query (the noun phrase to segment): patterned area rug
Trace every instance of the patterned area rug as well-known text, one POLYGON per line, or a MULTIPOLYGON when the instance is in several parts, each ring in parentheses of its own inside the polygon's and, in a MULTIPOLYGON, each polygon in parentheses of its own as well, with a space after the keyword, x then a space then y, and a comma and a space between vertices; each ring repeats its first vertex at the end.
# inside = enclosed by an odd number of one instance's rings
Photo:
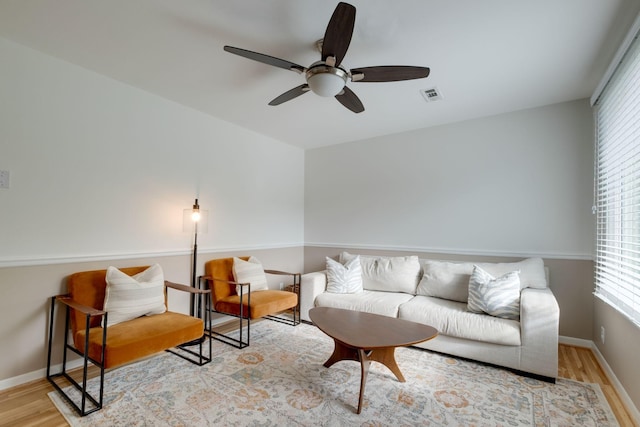
POLYGON ((362 414, 356 414, 361 369, 356 361, 342 361, 327 369, 322 366, 333 350, 333 341, 313 326, 304 324, 294 327, 270 321, 263 321, 252 325, 251 346, 241 350, 214 341, 214 362, 199 368, 168 352, 106 373, 104 409, 81 419, 54 391, 48 395, 72 426, 118 425, 135 426, 205 426, 209 425, 240 426, 386 426, 617 426, 617 422, 599 386, 561 379, 555 385, 516 375, 508 371, 413 348, 400 348, 395 351, 398 364, 407 381, 401 384, 384 365, 372 363, 367 381, 362 414))

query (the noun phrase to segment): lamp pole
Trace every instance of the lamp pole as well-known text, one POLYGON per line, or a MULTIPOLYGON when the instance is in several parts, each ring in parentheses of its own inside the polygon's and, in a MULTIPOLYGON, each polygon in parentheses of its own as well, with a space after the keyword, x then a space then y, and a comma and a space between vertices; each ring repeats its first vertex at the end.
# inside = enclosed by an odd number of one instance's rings
MULTIPOLYGON (((192 269, 192 274, 191 285, 194 289, 197 286, 196 281, 197 257, 197 247, 198 225, 199 221, 201 217, 200 209, 197 197, 193 206, 191 218, 194 223, 194 243, 192 269)), ((195 295, 191 295, 191 315, 194 315, 195 311, 195 295)))
MULTIPOLYGON (((197 197, 192 208, 190 218, 194 226, 194 243, 193 248, 191 286, 196 289, 198 285, 196 281, 197 259, 197 247, 198 225, 202 217, 202 215, 197 197)), ((203 317, 203 310, 201 298, 196 299, 196 295, 191 294, 190 299, 190 312, 191 316, 202 318, 206 322, 207 317, 206 313, 203 317)), ((202 337, 183 344, 180 346, 190 346, 198 344, 202 344, 205 338, 205 334, 202 337)), ((188 222, 187 217, 188 209, 184 209, 183 226, 185 229, 188 222)), ((203 231, 206 232, 206 223, 203 231)), ((205 330, 207 327, 205 323, 205 330)))

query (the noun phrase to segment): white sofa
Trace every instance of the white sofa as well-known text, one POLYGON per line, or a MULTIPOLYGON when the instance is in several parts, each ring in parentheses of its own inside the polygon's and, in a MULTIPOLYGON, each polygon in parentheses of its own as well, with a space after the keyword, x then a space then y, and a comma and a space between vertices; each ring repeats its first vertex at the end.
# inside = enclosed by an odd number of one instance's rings
MULTIPOLYGON (((310 321, 308 311, 316 305, 356 310, 405 319, 434 326, 439 332, 439 336, 416 346, 430 350, 501 366, 550 381, 555 381, 558 371, 558 342, 559 308, 556 300, 548 285, 548 274, 541 258, 531 258, 513 263, 485 263, 451 262, 404 257, 379 257, 363 255, 359 258, 362 271, 362 290, 351 293, 340 293, 327 291, 327 270, 302 275, 300 300, 302 320, 310 321), (474 264, 496 278, 513 271, 518 271, 520 284, 519 319, 505 318, 468 311, 469 280, 474 270, 474 264)), ((343 252, 338 260, 343 264, 356 256, 343 252)))

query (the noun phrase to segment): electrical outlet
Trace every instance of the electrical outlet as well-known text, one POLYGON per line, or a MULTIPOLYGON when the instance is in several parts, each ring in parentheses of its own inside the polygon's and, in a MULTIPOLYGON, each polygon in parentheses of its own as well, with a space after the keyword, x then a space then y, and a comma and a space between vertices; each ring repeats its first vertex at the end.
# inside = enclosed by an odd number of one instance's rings
POLYGON ((605 342, 605 330, 604 326, 601 326, 601 331, 600 335, 601 343, 604 344, 605 342))
POLYGON ((10 172, 5 170, 0 170, 0 188, 3 189, 9 189, 10 187, 10 172))

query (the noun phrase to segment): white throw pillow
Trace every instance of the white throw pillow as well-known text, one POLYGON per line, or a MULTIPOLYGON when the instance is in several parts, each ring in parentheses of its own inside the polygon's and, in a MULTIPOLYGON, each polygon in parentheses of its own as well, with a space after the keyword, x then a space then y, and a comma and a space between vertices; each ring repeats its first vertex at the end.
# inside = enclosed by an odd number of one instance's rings
POLYGON ((374 256, 364 256, 350 254, 346 252, 342 252, 340 256, 340 262, 344 264, 355 257, 360 256, 360 260, 363 277, 363 289, 368 290, 394 292, 401 292, 415 295, 416 289, 420 274, 421 267, 417 256, 390 257, 374 256))
POLYGON ((479 313, 486 313, 493 316, 508 319, 519 320, 520 316, 520 288, 519 271, 513 271, 497 278, 488 273, 477 266, 475 266, 469 281, 468 311, 479 313))
POLYGON ((350 294, 363 292, 362 271, 360 261, 360 257, 356 256, 350 260, 344 265, 326 256, 327 286, 325 291, 332 293, 350 294))
POLYGON ((112 266, 108 267, 106 274, 106 287, 104 309, 108 314, 107 327, 119 323, 137 318, 144 315, 160 314, 166 312, 165 297, 165 286, 163 272, 159 264, 154 264, 144 271, 132 276, 126 274, 112 266))
MULTIPOLYGON (((232 270, 233 270, 234 281, 238 283, 250 283, 251 292, 263 290, 269 290, 265 273, 261 263, 256 257, 251 256, 247 262, 234 256, 233 266, 232 270)), ((240 295, 242 286, 238 285, 237 284, 236 289, 237 294, 240 295)), ((248 288, 245 287, 243 294, 246 294, 248 288)))

